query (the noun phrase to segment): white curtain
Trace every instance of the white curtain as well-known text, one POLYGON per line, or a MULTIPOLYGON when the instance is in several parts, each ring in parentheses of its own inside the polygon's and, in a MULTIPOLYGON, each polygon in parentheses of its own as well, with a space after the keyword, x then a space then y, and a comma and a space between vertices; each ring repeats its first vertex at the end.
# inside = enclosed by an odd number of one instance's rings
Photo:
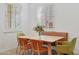
POLYGON ((42 25, 46 28, 52 28, 53 26, 53 21, 52 23, 53 17, 53 12, 52 8, 53 10, 52 5, 45 5, 47 6, 42 6, 38 7, 37 14, 38 19, 37 17, 39 25, 42 25))

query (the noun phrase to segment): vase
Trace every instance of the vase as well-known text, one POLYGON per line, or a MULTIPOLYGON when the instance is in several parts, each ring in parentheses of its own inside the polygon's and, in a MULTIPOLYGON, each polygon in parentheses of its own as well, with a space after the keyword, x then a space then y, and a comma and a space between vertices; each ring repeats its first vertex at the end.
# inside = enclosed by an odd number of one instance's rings
POLYGON ((38 32, 39 39, 41 39, 41 32, 38 32))

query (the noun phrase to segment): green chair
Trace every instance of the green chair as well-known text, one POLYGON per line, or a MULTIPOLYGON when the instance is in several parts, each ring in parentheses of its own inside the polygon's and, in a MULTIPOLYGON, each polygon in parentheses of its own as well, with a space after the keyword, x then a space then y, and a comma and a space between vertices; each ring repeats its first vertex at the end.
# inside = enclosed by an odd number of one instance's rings
POLYGON ((56 47, 57 51, 57 54, 66 54, 70 55, 75 54, 73 52, 75 47, 76 39, 78 38, 74 37, 76 38, 73 38, 71 42, 65 41, 61 42, 63 43, 59 45, 58 43, 56 47))

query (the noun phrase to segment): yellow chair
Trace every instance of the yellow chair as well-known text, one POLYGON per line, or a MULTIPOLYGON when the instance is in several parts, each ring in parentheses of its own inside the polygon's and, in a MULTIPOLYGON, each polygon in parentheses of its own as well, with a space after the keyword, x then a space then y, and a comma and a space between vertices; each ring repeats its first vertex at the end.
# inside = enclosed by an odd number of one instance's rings
POLYGON ((58 43, 56 47, 57 51, 57 54, 71 54, 69 55, 74 54, 73 52, 75 47, 76 39, 78 38, 73 38, 71 42, 65 41, 61 42, 63 43, 59 45, 60 42, 56 42, 58 43))

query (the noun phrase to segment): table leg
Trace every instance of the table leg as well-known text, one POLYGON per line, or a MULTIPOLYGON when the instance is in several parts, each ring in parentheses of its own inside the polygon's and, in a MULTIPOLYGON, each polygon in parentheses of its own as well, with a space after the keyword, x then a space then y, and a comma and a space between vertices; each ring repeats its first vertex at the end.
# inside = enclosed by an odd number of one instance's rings
POLYGON ((51 47, 51 43, 48 43, 48 55, 52 55, 51 47))

